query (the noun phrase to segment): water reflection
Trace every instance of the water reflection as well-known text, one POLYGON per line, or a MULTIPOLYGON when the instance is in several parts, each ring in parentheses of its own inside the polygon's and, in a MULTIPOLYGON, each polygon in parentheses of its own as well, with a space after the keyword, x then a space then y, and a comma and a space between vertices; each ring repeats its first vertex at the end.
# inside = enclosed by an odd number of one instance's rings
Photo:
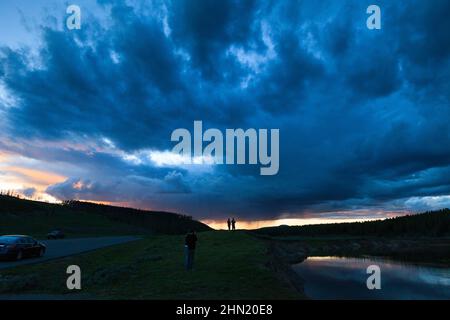
POLYGON ((425 266, 421 266, 376 258, 367 257, 361 258, 333 257, 310 257, 303 262, 294 266, 294 270, 305 280, 305 294, 314 299, 450 299, 450 269, 425 266), (369 276, 366 272, 367 267, 373 264, 378 265, 381 269, 381 290, 367 290, 366 281, 369 276))

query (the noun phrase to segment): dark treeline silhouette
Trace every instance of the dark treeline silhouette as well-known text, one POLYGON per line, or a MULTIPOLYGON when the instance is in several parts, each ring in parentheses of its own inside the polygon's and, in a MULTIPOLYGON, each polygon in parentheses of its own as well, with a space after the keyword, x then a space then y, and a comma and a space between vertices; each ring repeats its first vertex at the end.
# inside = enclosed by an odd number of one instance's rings
POLYGON ((13 197, 21 199, 24 197, 21 194, 14 190, 0 190, 0 196, 4 196, 13 197))
POLYGON ((374 221, 347 223, 324 224, 300 226, 285 226, 262 228, 254 231, 258 233, 271 236, 302 236, 306 237, 325 236, 366 236, 381 237, 385 236, 390 237, 437 237, 450 236, 450 209, 442 209, 442 210, 426 212, 422 213, 374 221))
POLYGON ((26 225, 28 220, 33 219, 39 219, 40 224, 45 225, 47 221, 58 221, 57 228, 68 229, 75 229, 82 226, 86 218, 102 216, 108 221, 119 222, 123 225, 128 225, 134 227, 129 230, 139 230, 153 234, 183 234, 190 230, 203 231, 211 229, 208 226, 198 221, 192 219, 192 217, 168 212, 157 212, 130 208, 120 207, 77 201, 66 201, 61 204, 56 204, 22 199, 14 195, 0 195, 0 223, 3 215, 10 220, 17 219, 17 225, 26 225), (81 219, 75 219, 78 215, 81 219))

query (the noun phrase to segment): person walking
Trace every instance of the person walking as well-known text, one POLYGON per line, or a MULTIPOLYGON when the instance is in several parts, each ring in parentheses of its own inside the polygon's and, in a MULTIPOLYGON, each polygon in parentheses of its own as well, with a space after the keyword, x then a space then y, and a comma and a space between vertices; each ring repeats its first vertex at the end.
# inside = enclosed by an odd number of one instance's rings
POLYGON ((229 232, 231 229, 231 221, 229 217, 227 221, 228 228, 229 232))
POLYGON ((236 225, 235 227, 236 223, 236 220, 233 218, 231 222, 232 226, 232 230, 236 230, 236 225))
POLYGON ((195 253, 197 238, 195 231, 192 230, 191 232, 186 235, 185 240, 185 264, 186 270, 192 270, 194 261, 194 257, 195 253))

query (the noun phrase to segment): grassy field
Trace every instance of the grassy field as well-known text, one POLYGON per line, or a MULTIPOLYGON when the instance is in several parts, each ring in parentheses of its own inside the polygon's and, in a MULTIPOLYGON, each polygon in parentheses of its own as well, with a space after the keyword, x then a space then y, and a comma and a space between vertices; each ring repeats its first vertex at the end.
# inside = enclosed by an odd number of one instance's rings
POLYGON ((244 232, 213 231, 198 233, 199 241, 195 259, 195 266, 193 272, 188 272, 183 269, 183 236, 152 236, 135 242, 108 248, 85 254, 45 263, 5 270, 0 273, 4 279, 10 279, 8 285, 0 283, 0 294, 23 293, 36 293, 69 294, 73 293, 66 288, 66 267, 75 264, 80 266, 82 271, 82 290, 77 292, 85 294, 91 298, 102 299, 266 299, 292 299, 301 298, 300 295, 266 266, 268 259, 266 246, 262 241, 244 232))

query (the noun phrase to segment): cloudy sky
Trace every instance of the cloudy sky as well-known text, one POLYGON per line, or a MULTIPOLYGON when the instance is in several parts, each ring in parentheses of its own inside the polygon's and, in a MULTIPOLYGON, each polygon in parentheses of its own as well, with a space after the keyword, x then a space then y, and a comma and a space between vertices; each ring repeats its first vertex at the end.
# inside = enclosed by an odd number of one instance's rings
POLYGON ((269 1, 174 0, 170 1, 111 1, 0 0, 0 189, 17 191, 28 197, 50 201, 77 199, 185 213, 210 222, 231 215, 241 220, 280 221, 377 218, 450 206, 450 1, 375 1, 381 8, 382 30, 368 30, 366 8, 374 1, 269 1), (280 170, 275 176, 259 176, 259 165, 183 165, 167 161, 174 143, 169 140, 175 128, 193 128, 193 120, 202 120, 205 128, 280 128, 280 170), (65 23, 68 4, 79 4, 82 13, 81 30, 68 30, 65 23))

